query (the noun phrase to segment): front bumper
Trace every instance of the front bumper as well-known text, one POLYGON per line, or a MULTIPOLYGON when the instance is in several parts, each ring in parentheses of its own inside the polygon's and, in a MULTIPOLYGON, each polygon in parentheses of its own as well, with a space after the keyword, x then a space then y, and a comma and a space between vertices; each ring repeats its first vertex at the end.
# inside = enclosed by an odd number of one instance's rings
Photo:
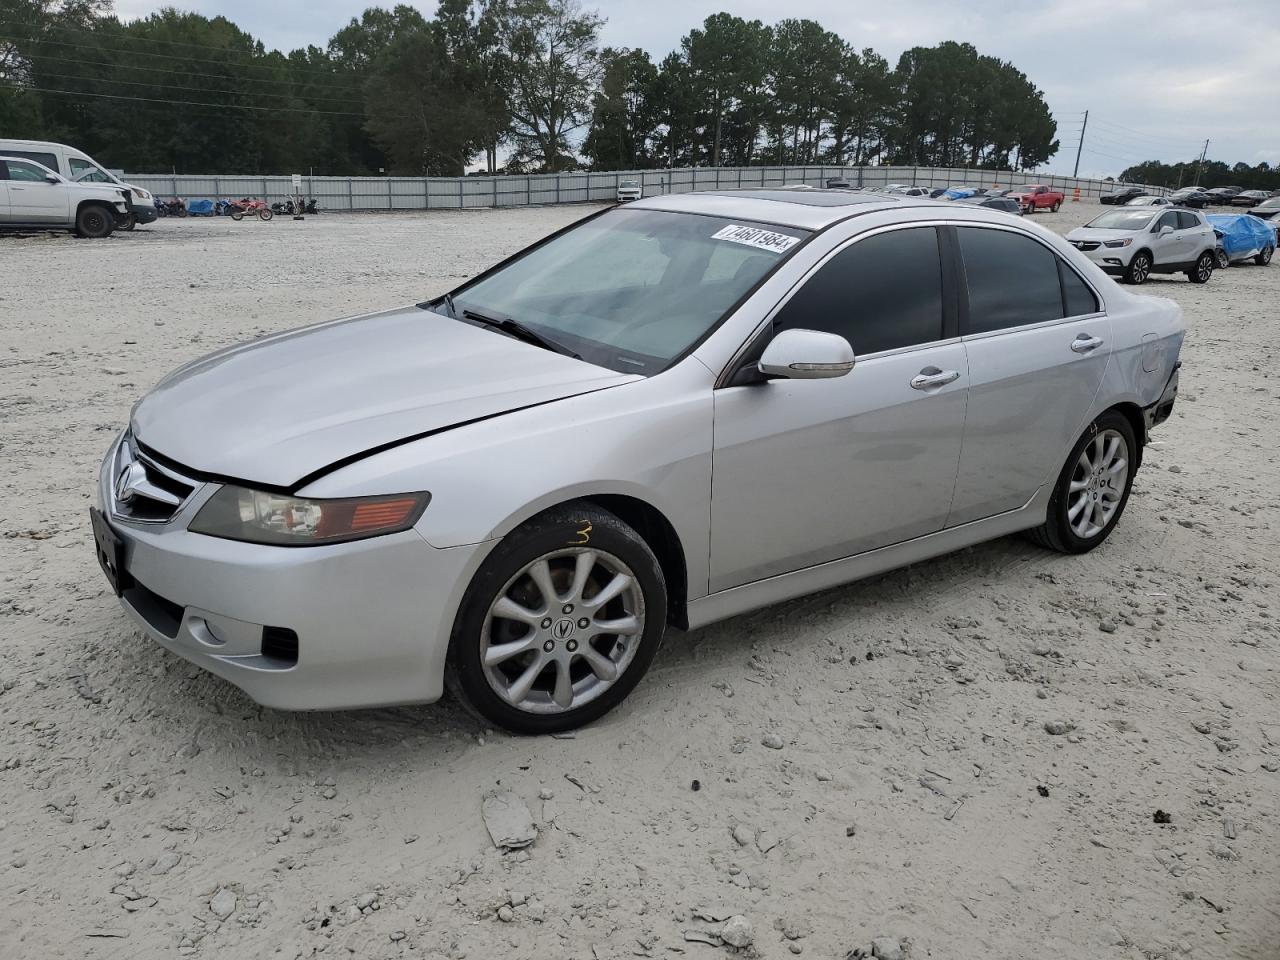
POLYGON ((1090 250, 1080 250, 1081 253, 1110 275, 1123 275, 1136 248, 1133 244, 1128 247, 1112 248, 1100 246, 1090 250))
POLYGON ((132 211, 138 224, 148 224, 157 220, 158 216, 156 208, 154 204, 144 201, 138 201, 134 200, 132 207, 132 211))
POLYGON ((236 685, 261 705, 288 710, 339 709, 432 702, 443 693, 443 672, 454 615, 469 582, 491 543, 436 549, 414 531, 329 546, 293 548, 256 545, 190 533, 186 526, 219 485, 200 485, 168 523, 146 523, 124 520, 114 513, 111 488, 118 440, 105 459, 98 483, 97 504, 123 545, 125 574, 121 605, 147 635, 170 651, 236 685), (291 633, 296 636, 295 654, 279 641, 291 633))

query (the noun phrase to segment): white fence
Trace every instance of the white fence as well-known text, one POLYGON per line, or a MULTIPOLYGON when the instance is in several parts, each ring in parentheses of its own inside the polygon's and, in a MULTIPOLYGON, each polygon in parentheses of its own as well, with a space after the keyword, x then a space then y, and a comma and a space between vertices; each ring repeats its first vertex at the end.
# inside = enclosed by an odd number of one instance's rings
MULTIPOLYGON (((684 168, 651 170, 438 178, 382 177, 302 177, 303 195, 316 198, 322 211, 353 211, 485 208, 614 200, 621 181, 638 180, 646 196, 704 190, 771 187, 800 184, 822 186, 829 178, 842 177, 851 184, 870 187, 898 183, 934 188, 962 184, 987 187, 1006 187, 1042 183, 1063 191, 1070 198, 1078 187, 1082 198, 1095 198, 1120 186, 1111 181, 970 168, 794 166, 754 167, 684 168)), ((128 174, 123 178, 164 198, 261 198, 272 201, 285 199, 293 193, 291 176, 154 175, 128 174)), ((1164 188, 1148 187, 1151 192, 1164 193, 1164 188)))

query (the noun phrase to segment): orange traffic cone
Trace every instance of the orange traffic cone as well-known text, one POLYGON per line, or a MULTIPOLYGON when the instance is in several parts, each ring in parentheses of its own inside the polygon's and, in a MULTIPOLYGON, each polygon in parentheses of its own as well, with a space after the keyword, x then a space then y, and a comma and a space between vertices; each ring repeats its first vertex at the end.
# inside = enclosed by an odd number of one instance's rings
POLYGON ((1072 202, 1078 202, 1081 198, 1081 189, 1077 186, 1074 190, 1072 198, 1072 202))

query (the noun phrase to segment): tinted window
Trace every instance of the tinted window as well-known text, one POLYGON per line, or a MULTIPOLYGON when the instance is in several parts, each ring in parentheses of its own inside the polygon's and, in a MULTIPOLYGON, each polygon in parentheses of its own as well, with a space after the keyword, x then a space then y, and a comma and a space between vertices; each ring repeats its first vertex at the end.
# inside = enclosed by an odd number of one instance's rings
POLYGON ((1157 221, 1153 227, 1152 232, 1159 232, 1163 227, 1168 226, 1174 229, 1178 229, 1178 214, 1174 212, 1169 212, 1162 215, 1157 221))
POLYGON ((832 332, 846 338, 858 355, 935 341, 942 338, 943 320, 942 277, 937 232, 931 227, 905 229, 877 235, 852 244, 830 260, 798 290, 773 321, 776 330, 795 328, 832 332))
POLYGON ((1085 282, 1068 266, 1064 262, 1061 266, 1063 288, 1066 304, 1066 316, 1072 317, 1095 313, 1100 309, 1095 295, 1085 282))
POLYGON ((23 158, 36 161, 54 171, 59 170, 57 158, 54 154, 46 153, 23 151, 14 151, 6 149, 2 151, 6 156, 23 158))
POLYGON ((1198 217, 1194 214, 1180 211, 1177 215, 1179 229, 1190 229, 1199 227, 1201 223, 1198 217))
POLYGON ((49 171, 35 164, 11 159, 8 163, 9 179, 13 181, 44 182, 49 171))
POLYGON ((967 282, 969 301, 968 333, 980 333, 1062 318, 1062 302, 1056 255, 1036 241, 1013 232, 976 228, 957 228, 967 282))

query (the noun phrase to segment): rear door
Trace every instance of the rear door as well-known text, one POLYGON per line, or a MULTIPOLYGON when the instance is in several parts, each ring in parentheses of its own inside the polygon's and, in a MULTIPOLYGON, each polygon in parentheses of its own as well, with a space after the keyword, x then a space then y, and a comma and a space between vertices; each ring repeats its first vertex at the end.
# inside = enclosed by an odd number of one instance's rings
POLYGON ((10 158, 7 162, 10 217, 15 222, 39 224, 44 223, 70 223, 68 208, 70 190, 65 183, 50 183, 47 179, 48 171, 37 163, 10 158))
POLYGON ((10 213, 10 207, 8 191, 8 174, 6 161, 0 159, 0 223, 5 223, 12 220, 10 213))
POLYGON ((1188 211, 1178 211, 1179 230, 1187 238, 1187 260, 1194 261, 1204 250, 1212 251, 1216 245, 1216 240, 1211 227, 1198 215, 1188 211))
POLYGON ((1176 211, 1166 211, 1156 218, 1149 230, 1146 241, 1153 254, 1153 262, 1158 265, 1181 264, 1188 259, 1189 240, 1179 229, 1178 215, 1176 211), (1171 229, 1171 233, 1166 234, 1162 232, 1166 226, 1171 229))
POLYGON ((1082 430, 1099 388, 1110 352, 1110 325, 1095 291, 1047 244, 1014 228, 961 226, 954 229, 961 271, 960 326, 968 355, 970 387, 963 445, 949 527, 1023 507, 1045 483, 1053 482, 1082 430))

